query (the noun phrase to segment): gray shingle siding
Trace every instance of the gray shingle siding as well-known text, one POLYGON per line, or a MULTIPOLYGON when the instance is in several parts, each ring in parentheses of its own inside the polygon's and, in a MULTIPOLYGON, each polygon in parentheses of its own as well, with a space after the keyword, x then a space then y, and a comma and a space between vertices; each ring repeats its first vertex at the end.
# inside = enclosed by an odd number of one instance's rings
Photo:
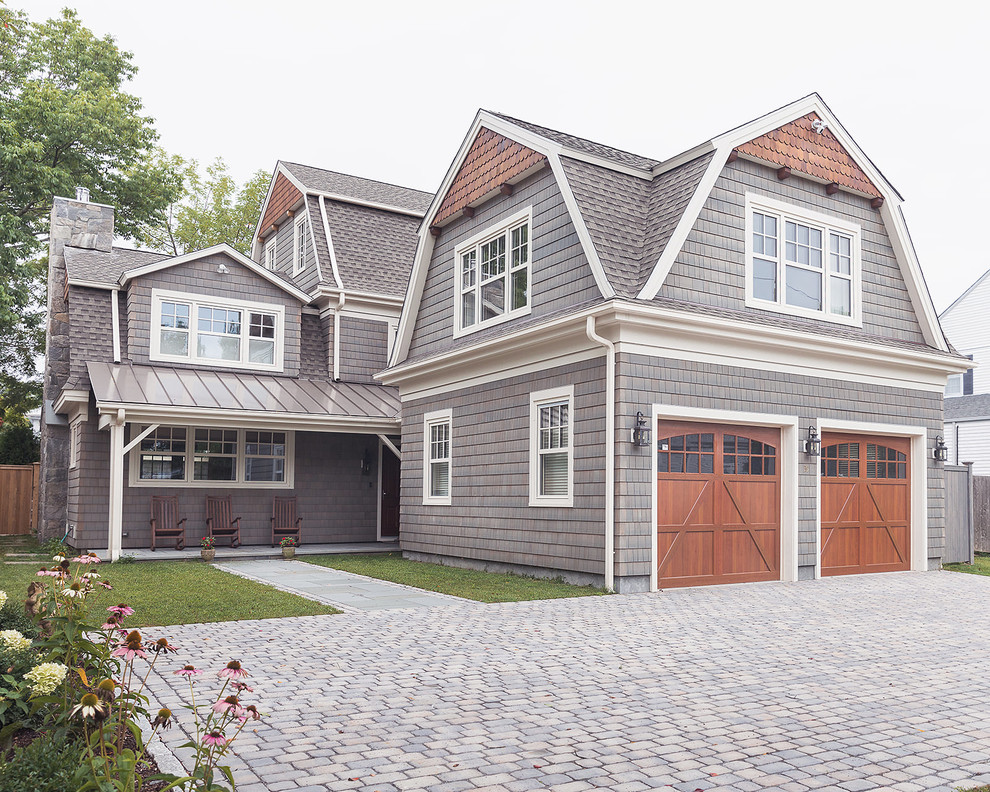
POLYGON ((68 296, 68 312, 71 336, 70 357, 70 374, 65 386, 70 389, 86 389, 90 386, 85 362, 92 361, 113 362, 112 291, 99 289, 70 286, 68 296))
MULTIPOLYGON (((653 530, 651 509, 655 486, 652 480, 652 462, 649 449, 634 447, 626 441, 637 411, 649 414, 652 404, 799 416, 799 426, 808 426, 820 419, 837 419, 928 427, 928 446, 941 431, 942 394, 921 391, 701 363, 656 358, 643 355, 619 353, 617 363, 617 512, 616 519, 618 563, 617 576, 638 576, 650 574, 649 544, 653 530)), ((815 532, 818 511, 817 492, 818 465, 812 462, 808 471, 799 473, 799 566, 813 566, 816 562, 815 532)), ((928 492, 929 558, 941 558, 944 541, 944 501, 941 466, 928 459, 928 492)))
MULTIPOLYGON (((377 439, 363 435, 297 432, 295 440, 295 489, 236 488, 128 487, 129 456, 125 463, 123 507, 123 548, 150 547, 150 500, 152 495, 176 495, 179 499, 179 515, 186 518, 186 542, 194 548, 200 536, 206 535, 205 500, 207 495, 232 496, 233 516, 241 516, 241 534, 244 545, 269 543, 272 502, 274 497, 295 496, 298 500, 298 514, 304 518, 302 540, 306 543, 375 541, 377 536, 377 439), (361 474, 360 464, 367 448, 373 466, 369 474, 361 474)), ((69 486, 74 492, 69 521, 76 527, 74 545, 80 548, 105 548, 107 540, 109 475, 109 433, 97 431, 95 421, 91 420, 84 429, 81 464, 69 476, 77 482, 69 486)), ((161 553, 167 559, 168 549, 161 553)))
MULTIPOLYGON (((531 259, 531 316, 539 317, 601 296, 551 170, 546 168, 516 186, 512 196, 497 198, 479 207, 473 219, 461 218, 444 229, 434 249, 410 345, 409 357, 433 354, 451 346, 453 341, 454 280, 454 250, 460 242, 499 223, 503 219, 528 206, 533 205, 533 219, 531 259)), ((499 326, 499 334, 511 332, 515 322, 510 321, 499 326)))
POLYGON ((374 374, 383 370, 387 364, 388 324, 384 322, 369 320, 343 315, 340 319, 340 379, 345 381, 375 383, 374 374))
POLYGON ((324 343, 322 322, 318 314, 305 311, 301 315, 301 344, 300 377, 308 379, 325 379, 329 378, 328 365, 328 359, 324 343))
POLYGON ((604 475, 601 459, 605 430, 604 359, 594 359, 569 366, 471 387, 433 398, 403 404, 401 509, 402 513, 402 549, 414 552, 502 562, 568 571, 601 574, 604 542, 604 475), (569 508, 529 507, 530 393, 573 384, 574 506, 569 508), (423 413, 450 407, 452 411, 451 506, 423 506, 423 413))
MULTIPOLYGON (((774 318, 776 313, 745 307, 745 194, 750 191, 861 225, 863 332, 870 335, 923 344, 924 338, 879 212, 871 208, 868 199, 841 191, 832 196, 826 194, 823 186, 796 175, 785 181, 779 181, 773 168, 740 158, 724 168, 657 297, 746 312, 755 317, 774 318)), ((810 328, 831 331, 831 323, 808 319, 802 323, 810 328)))
MULTIPOLYGON (((127 298, 128 351, 131 362, 138 364, 149 364, 152 303, 152 289, 161 289, 215 297, 220 300, 237 299, 285 306, 284 349, 284 375, 298 376, 300 362, 300 318, 301 308, 299 300, 225 255, 217 254, 135 278, 129 284, 127 298), (230 270, 222 276, 215 271, 221 262, 230 270)), ((222 370, 223 366, 209 366, 198 362, 189 364, 196 368, 222 370)))

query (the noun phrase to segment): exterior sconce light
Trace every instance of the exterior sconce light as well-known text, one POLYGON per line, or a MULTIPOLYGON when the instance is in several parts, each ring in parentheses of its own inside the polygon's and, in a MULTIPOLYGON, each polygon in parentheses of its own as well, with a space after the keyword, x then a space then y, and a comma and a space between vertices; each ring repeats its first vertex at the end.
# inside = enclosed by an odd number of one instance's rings
POLYGON ((632 434, 631 441, 634 446, 643 447, 647 447, 651 445, 651 429, 648 424, 648 420, 640 410, 636 415, 636 423, 632 430, 632 434))
POLYGON ((935 445, 933 449, 933 458, 937 461, 942 462, 946 462, 948 458, 948 448, 942 436, 936 436, 935 445))
POLYGON ((361 462, 361 475, 369 475, 371 470, 372 460, 371 450, 365 449, 361 462))
POLYGON ((215 271, 219 274, 224 275, 229 273, 229 269, 224 263, 220 263, 215 271))
POLYGON ((815 426, 808 426, 808 438, 803 442, 804 451, 807 455, 817 457, 821 455, 821 441, 815 426))

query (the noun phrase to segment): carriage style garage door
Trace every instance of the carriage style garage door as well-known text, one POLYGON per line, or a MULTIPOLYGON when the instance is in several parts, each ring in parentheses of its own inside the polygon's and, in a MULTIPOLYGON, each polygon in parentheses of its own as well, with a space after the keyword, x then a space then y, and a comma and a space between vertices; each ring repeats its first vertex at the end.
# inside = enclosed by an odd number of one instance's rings
POLYGON ((824 433, 822 438, 821 479, 821 572, 822 576, 910 570, 910 499, 909 440, 905 438, 824 433))
POLYGON ((780 484, 779 429, 662 421, 658 425, 658 560, 658 586, 662 587, 773 580, 780 578, 780 484))

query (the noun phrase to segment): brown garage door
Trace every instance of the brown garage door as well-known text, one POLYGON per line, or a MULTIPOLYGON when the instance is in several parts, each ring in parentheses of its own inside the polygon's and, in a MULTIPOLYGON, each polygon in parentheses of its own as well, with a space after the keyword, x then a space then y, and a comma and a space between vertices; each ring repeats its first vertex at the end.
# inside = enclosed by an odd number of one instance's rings
POLYGON ((910 569, 910 499, 909 440, 904 438, 826 433, 822 436, 821 483, 821 572, 822 576, 906 570, 910 569))
POLYGON ((779 579, 780 513, 780 478, 779 429, 661 421, 658 427, 658 578, 660 587, 758 581, 779 579))

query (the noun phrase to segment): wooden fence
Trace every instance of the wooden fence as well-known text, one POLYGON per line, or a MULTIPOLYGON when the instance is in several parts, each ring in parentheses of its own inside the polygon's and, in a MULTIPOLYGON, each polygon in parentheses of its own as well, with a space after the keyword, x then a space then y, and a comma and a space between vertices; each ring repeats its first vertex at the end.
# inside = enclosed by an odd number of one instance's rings
POLYGON ((40 471, 40 465, 36 463, 31 465, 0 465, 0 535, 27 535, 35 532, 37 523, 40 471))
POLYGON ((974 481, 971 464, 959 465, 946 465, 944 466, 945 486, 945 545, 942 559, 943 563, 972 563, 974 550, 974 481))

